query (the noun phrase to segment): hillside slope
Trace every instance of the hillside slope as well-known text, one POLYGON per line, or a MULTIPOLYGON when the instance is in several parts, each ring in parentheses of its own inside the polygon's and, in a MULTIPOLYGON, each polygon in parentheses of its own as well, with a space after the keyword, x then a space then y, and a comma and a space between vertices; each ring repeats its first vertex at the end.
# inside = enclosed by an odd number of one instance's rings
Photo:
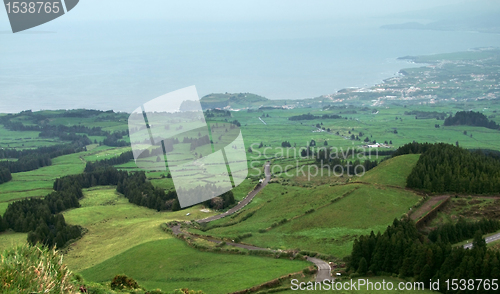
POLYGON ((293 186, 277 183, 268 184, 240 214, 222 219, 208 225, 200 230, 192 229, 192 232, 223 238, 240 239, 245 243, 261 247, 279 249, 297 249, 313 251, 338 257, 349 255, 355 237, 375 231, 383 231, 395 218, 399 218, 418 202, 420 197, 412 192, 392 186, 404 186, 405 176, 418 159, 418 154, 388 160, 372 175, 367 175, 369 182, 352 183, 340 185, 324 185, 309 187, 293 186), (384 180, 386 175, 389 180, 384 180))
POLYGON ((382 162, 376 167, 368 172, 358 180, 361 182, 364 182, 379 185, 387 185, 401 187, 405 187, 407 178, 416 164, 420 156, 419 154, 411 154, 407 155, 403 155, 392 158, 382 162))

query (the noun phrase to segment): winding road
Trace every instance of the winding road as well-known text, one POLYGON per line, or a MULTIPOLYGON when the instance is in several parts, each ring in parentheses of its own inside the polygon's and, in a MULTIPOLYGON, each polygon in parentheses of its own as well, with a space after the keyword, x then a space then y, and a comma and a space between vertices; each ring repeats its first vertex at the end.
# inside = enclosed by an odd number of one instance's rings
MULTIPOLYGON (((269 182, 271 178, 270 166, 270 162, 266 162, 264 167, 265 175, 265 179, 241 201, 234 207, 224 213, 203 219, 197 220, 195 221, 199 223, 206 223, 220 219, 229 215, 233 214, 241 209, 251 202, 257 193, 261 191, 269 182)), ((316 277, 316 282, 322 282, 325 280, 335 280, 331 276, 331 269, 328 263, 319 259, 311 257, 305 258, 316 265, 318 269, 316 277)), ((227 245, 241 248, 249 250, 260 250, 278 252, 278 251, 266 248, 262 248, 250 245, 230 242, 226 242, 227 245)), ((173 234, 177 235, 180 234, 184 234, 191 237, 194 235, 181 231, 179 223, 178 225, 171 227, 173 234)), ((218 244, 223 241, 211 238, 202 236, 195 236, 218 244)))
MULTIPOLYGON (((486 238, 485 239, 486 243, 490 243, 495 241, 500 240, 500 233, 493 235, 486 238)), ((469 243, 462 246, 466 249, 471 249, 473 246, 473 244, 471 243, 469 243)))
POLYGON ((241 201, 234 207, 230 209, 224 213, 203 219, 199 220, 195 220, 199 223, 207 223, 212 221, 217 220, 232 214, 243 208, 245 206, 252 201, 256 194, 262 190, 268 183, 271 178, 270 167, 270 162, 266 162, 266 164, 264 168, 265 173, 265 177, 264 181, 257 186, 241 201))
POLYGON ((316 282, 322 282, 325 280, 333 280, 335 279, 331 277, 331 269, 329 264, 323 260, 311 257, 307 257, 306 259, 311 262, 315 264, 317 266, 318 270, 316 277, 316 282))

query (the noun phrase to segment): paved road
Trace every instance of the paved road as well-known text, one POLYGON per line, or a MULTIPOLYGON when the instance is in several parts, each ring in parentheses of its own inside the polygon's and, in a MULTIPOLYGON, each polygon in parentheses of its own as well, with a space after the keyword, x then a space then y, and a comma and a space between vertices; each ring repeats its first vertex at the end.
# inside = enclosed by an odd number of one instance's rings
MULTIPOLYGON (((500 233, 493 235, 486 238, 485 239, 486 243, 490 243, 494 241, 500 240, 500 233)), ((473 246, 473 244, 471 243, 469 243, 462 246, 466 249, 471 249, 473 246)))
POLYGON ((264 167, 265 173, 265 177, 264 181, 246 196, 243 200, 239 202, 239 204, 234 207, 230 209, 224 213, 203 219, 199 220, 196 221, 199 223, 206 223, 223 218, 236 212, 245 206, 249 203, 250 203, 257 193, 261 191, 268 183, 271 177, 270 168, 270 162, 266 162, 265 169, 264 167))
POLYGON ((322 282, 325 280, 331 280, 335 279, 331 277, 331 269, 328 263, 322 260, 315 258, 311 257, 307 257, 307 260, 314 263, 317 266, 318 270, 316 277, 316 282, 322 282))
MULTIPOLYGON (((222 214, 214 216, 199 220, 196 221, 199 223, 207 223, 224 217, 232 214, 236 212, 251 202, 255 195, 263 189, 267 185, 271 178, 270 167, 270 162, 266 162, 266 164, 264 168, 265 172, 265 178, 263 182, 252 191, 237 205, 226 212, 222 214)), ((316 258, 308 257, 307 256, 307 260, 313 263, 317 266, 318 270, 316 278, 316 282, 322 282, 325 280, 332 280, 330 267, 328 263, 322 260, 316 258)), ((267 251, 278 252, 275 250, 271 250, 267 248, 262 248, 254 246, 243 244, 230 242, 226 242, 227 245, 233 246, 250 250, 263 250, 267 251)), ((180 234, 184 234, 188 236, 193 236, 186 232, 181 231, 180 226, 181 225, 177 225, 172 228, 173 234, 177 235, 180 234)), ((195 236, 218 244, 223 241, 203 236, 195 236)))

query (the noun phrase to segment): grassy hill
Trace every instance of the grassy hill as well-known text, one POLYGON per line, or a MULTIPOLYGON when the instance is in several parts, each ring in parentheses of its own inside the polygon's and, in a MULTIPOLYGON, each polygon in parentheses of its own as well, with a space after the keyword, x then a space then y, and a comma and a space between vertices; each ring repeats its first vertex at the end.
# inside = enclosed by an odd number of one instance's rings
POLYGON ((130 150, 130 147, 120 148, 114 148, 103 145, 98 147, 88 148, 88 151, 61 156, 52 159, 52 165, 43 167, 32 171, 16 173, 12 174, 12 180, 6 183, 0 185, 0 214, 4 213, 9 203, 16 200, 31 197, 43 197, 53 191, 53 184, 55 179, 64 176, 82 173, 85 167, 86 161, 95 161, 117 156, 126 151, 130 150))
POLYGON ((201 98, 201 104, 203 109, 218 108, 223 108, 227 106, 234 108, 257 107, 271 100, 264 97, 254 94, 248 93, 240 93, 236 94, 226 93, 224 94, 210 94, 205 96, 201 98))
POLYGON ((405 155, 394 157, 382 162, 376 167, 368 172, 358 180, 361 182, 364 182, 379 185, 387 185, 401 187, 406 187, 406 179, 417 162, 420 156, 419 154, 411 154, 409 155, 405 155))
POLYGON ((331 184, 308 186, 287 185, 295 182, 292 178, 290 182, 271 183, 239 214, 210 223, 201 231, 192 229, 193 232, 214 236, 235 239, 248 233, 252 236, 244 238, 243 242, 258 246, 279 249, 296 249, 309 250, 339 257, 349 255, 353 241, 358 235, 368 234, 372 231, 384 231, 388 225, 408 211, 421 198, 412 192, 394 186, 404 186, 405 177, 417 160, 419 155, 410 155, 397 157, 386 161, 380 166, 366 174, 359 183, 338 184, 332 176, 331 184))
POLYGON ((253 256, 225 254, 202 252, 189 247, 181 240, 173 238, 169 239, 148 242, 135 247, 82 272, 85 279, 97 282, 104 282, 109 281, 118 273, 125 274, 137 280, 140 285, 148 289, 155 289, 170 290, 180 288, 200 289, 207 293, 227 293, 248 288, 292 272, 297 272, 311 265, 305 261, 291 261, 284 259, 277 259, 253 256))
POLYGON ((210 216, 210 213, 200 212, 198 206, 184 211, 172 212, 161 212, 130 204, 126 198, 115 191, 115 187, 96 187, 84 190, 84 198, 80 202, 82 207, 64 212, 64 217, 68 223, 85 227, 88 231, 79 241, 71 245, 65 259, 71 269, 77 271, 91 267, 145 242, 166 239, 171 237, 160 229, 160 224, 171 220, 188 220, 210 216), (184 214, 188 212, 192 213, 189 217, 184 214))

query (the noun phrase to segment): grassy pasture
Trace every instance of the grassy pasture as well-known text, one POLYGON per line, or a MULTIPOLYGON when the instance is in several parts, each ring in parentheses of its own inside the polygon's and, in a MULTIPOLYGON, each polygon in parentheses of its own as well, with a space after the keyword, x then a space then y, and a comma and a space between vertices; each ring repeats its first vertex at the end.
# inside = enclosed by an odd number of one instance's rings
POLYGON ((109 281, 118 273, 125 274, 137 280, 139 284, 149 289, 171 290, 181 288, 186 288, 202 290, 206 293, 226 293, 246 289, 292 272, 298 272, 311 264, 305 261, 292 261, 284 259, 275 259, 262 257, 212 253, 198 251, 189 247, 181 240, 172 238, 168 239, 147 242, 132 248, 95 266, 82 271, 84 278, 91 281, 100 282, 109 281))
POLYGON ((472 103, 458 107, 446 101, 431 105, 411 105, 404 107, 397 105, 378 106, 364 110, 356 109, 356 113, 348 114, 343 114, 341 110, 303 109, 281 110, 267 110, 260 112, 233 112, 233 116, 242 123, 242 131, 247 147, 252 146, 256 155, 259 151, 263 156, 265 147, 271 147, 264 152, 269 156, 276 154, 283 141, 289 141, 293 146, 304 147, 313 138, 320 147, 327 140, 328 146, 346 149, 354 147, 359 148, 366 143, 362 141, 367 137, 372 141, 381 143, 392 141, 394 148, 413 141, 422 142, 442 142, 454 144, 458 141, 461 146, 467 148, 484 148, 500 150, 500 131, 480 127, 460 126, 443 127, 443 120, 429 119, 416 119, 414 115, 407 115, 403 113, 413 111, 442 112, 447 113, 463 110, 481 111, 488 116, 496 116, 494 111, 500 110, 498 105, 481 102, 472 103), (305 113, 310 113, 319 116, 325 114, 338 114, 348 119, 319 119, 299 121, 289 121, 289 117, 305 113), (326 128, 330 128, 331 132, 317 132, 316 123, 326 128), (348 139, 352 134, 358 135, 362 132, 361 141, 355 141, 348 139), (265 144, 264 148, 257 148, 261 141, 265 144), (261 117, 263 112, 270 117, 261 117), (376 114, 372 113, 373 108, 377 110, 376 114), (265 125, 258 118, 263 118, 265 125), (467 135, 462 134, 467 130, 467 135), (440 127, 436 128, 437 123, 440 127))
POLYGON ((17 233, 9 231, 10 232, 6 232, 0 233, 0 252, 2 252, 7 249, 19 245, 26 243, 27 237, 27 233, 17 233))
POLYGON ((50 138, 39 138, 39 132, 31 131, 11 131, 7 129, 2 125, 0 125, 0 148, 11 148, 28 149, 40 147, 44 146, 48 146, 60 144, 60 141, 50 138))
POLYGON ((29 197, 43 197, 52 191, 53 183, 56 178, 72 174, 77 174, 83 172, 86 163, 80 159, 78 154, 70 154, 52 159, 52 166, 47 166, 33 171, 17 173, 12 174, 12 180, 4 184, 0 185, 0 203, 4 203, 29 197))
POLYGON ((138 245, 146 242, 171 238, 171 237, 160 229, 159 224, 173 220, 192 220, 210 216, 214 213, 205 213, 200 211, 201 207, 197 206, 179 212, 158 212, 142 207, 130 204, 126 198, 116 192, 114 187, 96 187, 84 190, 84 197, 80 202, 82 207, 64 212, 65 219, 68 223, 85 227, 88 231, 82 239, 71 245, 65 260, 71 269, 78 271, 91 267, 99 263, 138 245), (185 216, 189 212, 191 216, 185 216))
POLYGON ((129 147, 120 147, 118 148, 110 147, 103 145, 104 146, 99 146, 98 149, 90 149, 94 152, 84 155, 83 158, 86 161, 95 161, 107 159, 118 156, 127 151, 129 151, 132 149, 129 147))
POLYGON ((370 183, 378 185, 388 185, 400 187, 406 187, 406 179, 416 164, 420 156, 419 154, 412 154, 408 155, 404 155, 395 157, 382 162, 376 167, 368 172, 357 181, 370 183))
POLYGON ((352 247, 352 242, 355 237, 364 234, 368 234, 372 231, 384 231, 387 226, 391 224, 394 218, 398 218, 420 199, 411 192, 395 188, 352 183, 354 184, 332 186, 326 185, 313 188, 293 187, 286 186, 282 187, 278 184, 271 184, 258 194, 252 203, 245 207, 244 211, 235 217, 227 217, 207 225, 215 228, 200 234, 234 238, 240 235, 251 233, 251 237, 244 239, 244 242, 262 247, 269 247, 279 249, 290 249, 297 248, 311 250, 340 257, 348 255, 352 247), (237 222, 253 211, 253 216, 239 223, 230 226, 216 227, 226 223, 237 222), (266 232, 259 232, 284 219, 289 221, 266 232), (352 193, 339 201, 332 203, 330 201, 352 190, 352 193))
POLYGON ((394 219, 399 217, 418 201, 419 197, 409 192, 403 192, 398 189, 386 188, 378 188, 371 186, 362 186, 344 199, 308 214, 303 217, 291 221, 269 232, 252 236, 247 241, 252 243, 254 238, 256 246, 267 243, 281 247, 306 249, 342 257, 350 253, 353 239, 360 235, 379 231, 383 232, 394 219))
POLYGON ((85 195, 81 202, 82 207, 65 212, 64 215, 68 223, 82 225, 90 231, 80 240, 71 245, 64 259, 70 269, 81 272, 86 279, 95 282, 109 281, 117 274, 126 274, 134 278, 143 286, 150 289, 157 288, 168 290, 184 287, 204 290, 208 293, 224 293, 249 287, 288 273, 298 271, 308 266, 307 262, 297 261, 291 262, 287 260, 235 255, 206 253, 189 248, 184 242, 173 238, 159 228, 160 224, 170 220, 182 220, 202 218, 212 214, 199 212, 200 207, 194 207, 182 212, 157 212, 131 204, 122 196, 116 193, 113 187, 98 187, 85 190, 85 195), (189 217, 185 215, 188 211, 192 214, 189 217))
POLYGON ((127 150, 127 148, 113 148, 106 146, 101 146, 97 147, 93 146, 89 151, 65 155, 52 159, 52 165, 44 167, 31 171, 12 174, 12 180, 6 183, 0 185, 0 213, 3 214, 7 207, 8 203, 12 201, 30 197, 42 197, 53 191, 52 187, 55 179, 63 176, 82 173, 84 169, 87 160, 95 160, 99 154, 105 157, 109 157, 116 156, 127 150))

